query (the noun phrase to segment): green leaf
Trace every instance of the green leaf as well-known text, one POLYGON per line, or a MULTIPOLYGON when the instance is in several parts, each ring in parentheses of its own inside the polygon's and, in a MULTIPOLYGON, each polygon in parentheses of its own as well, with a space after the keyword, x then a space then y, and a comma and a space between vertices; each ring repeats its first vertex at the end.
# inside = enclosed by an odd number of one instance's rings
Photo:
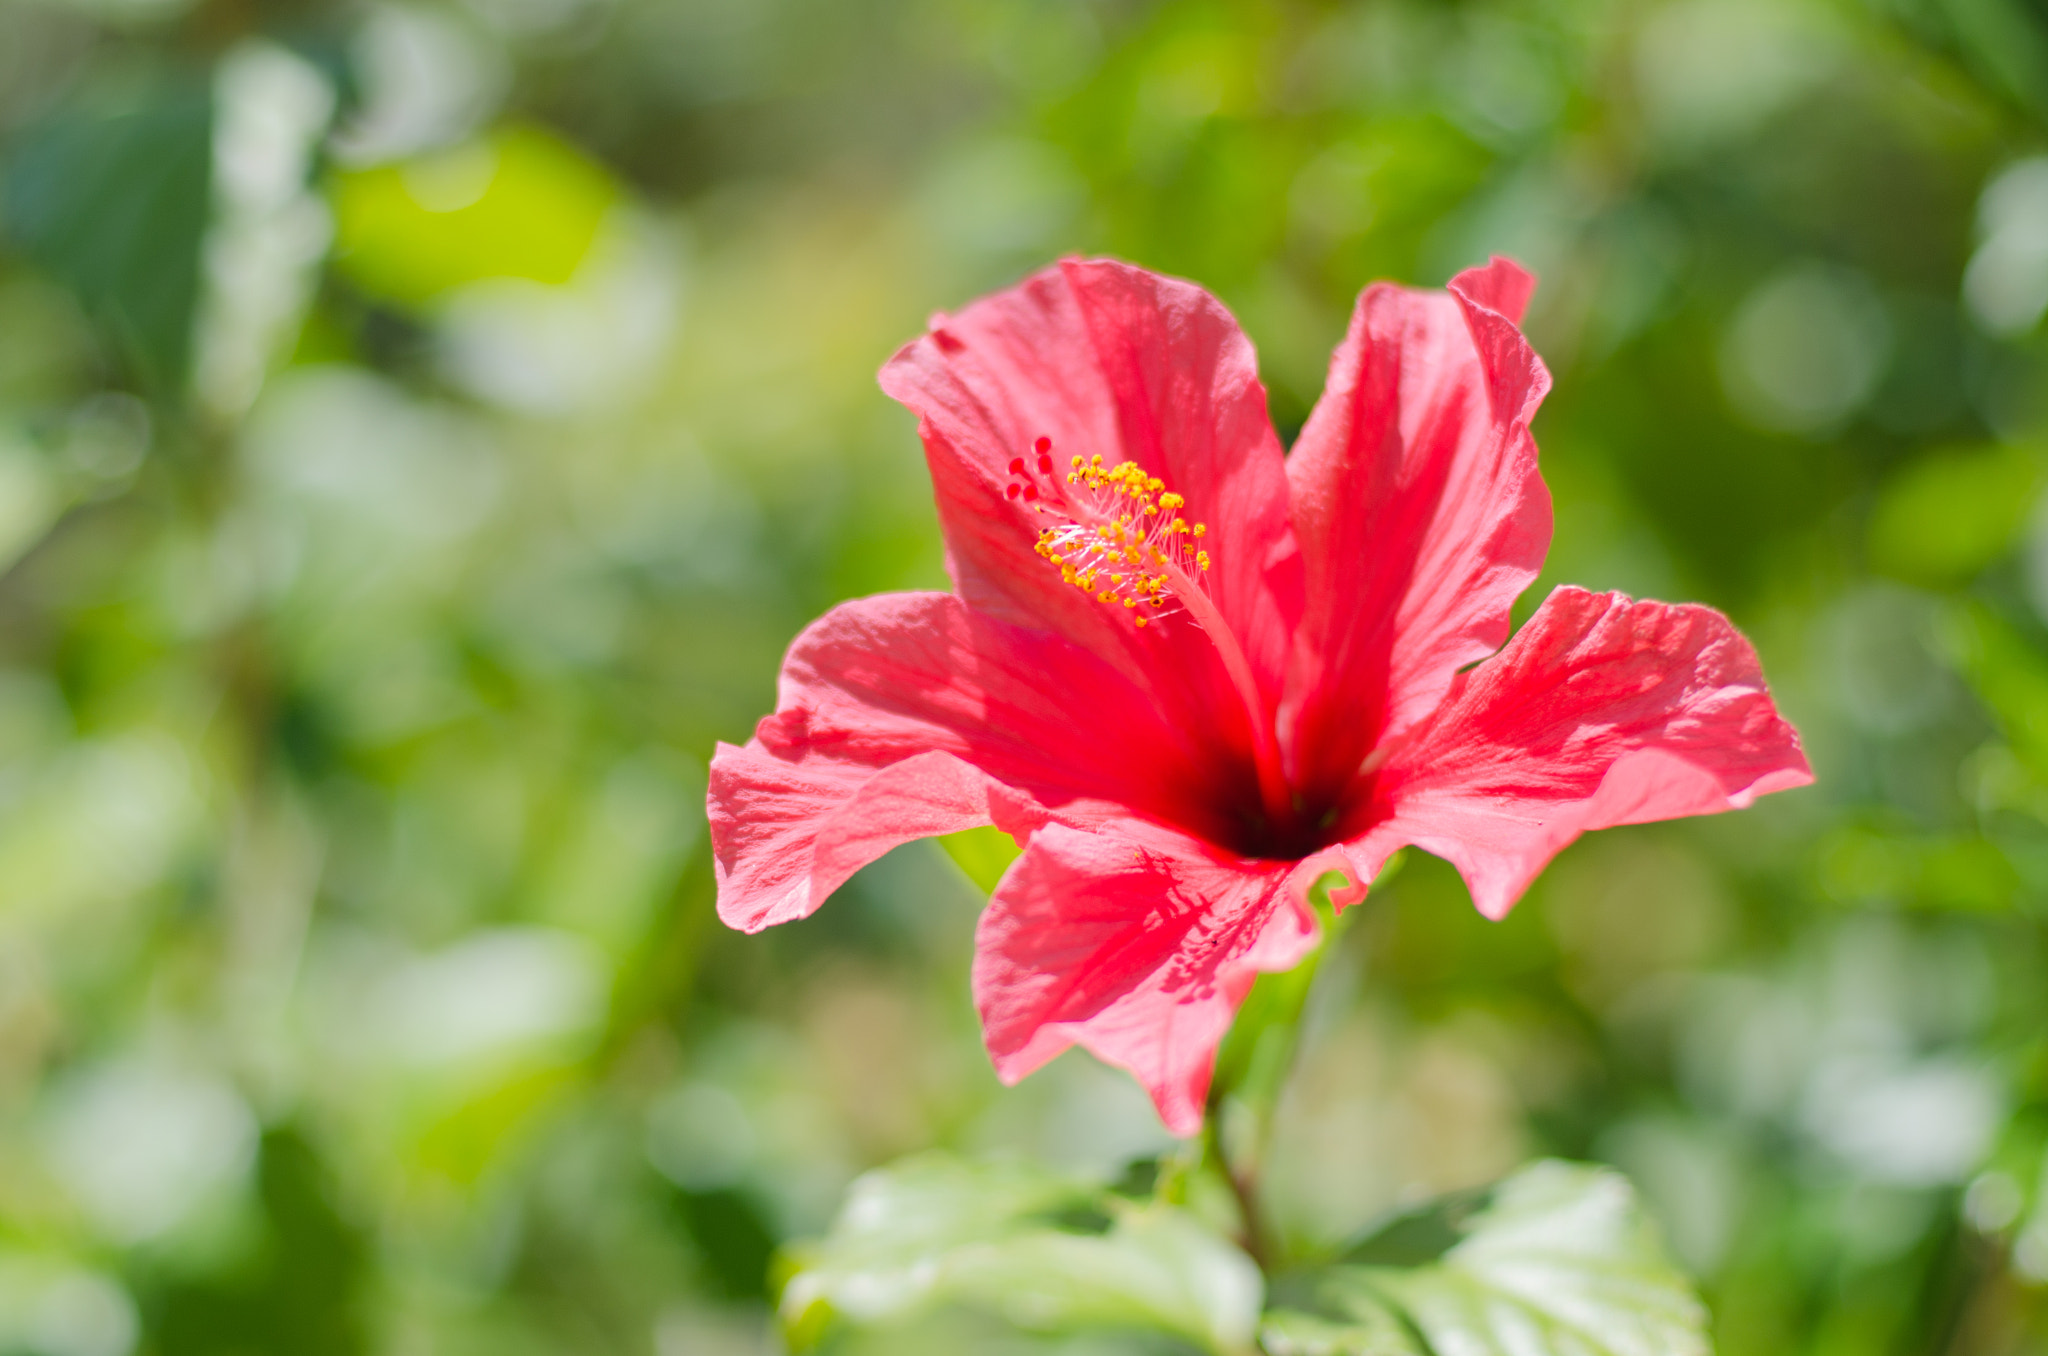
POLYGON ((1868 540, 1871 563, 1878 571, 1911 583, 1943 588, 1964 583, 2009 550, 2031 512, 2042 477, 2040 458, 2031 450, 2007 446, 1943 450, 1920 458, 1892 477, 1882 490, 1870 522, 1868 540))
POLYGON ((1276 1311, 1268 1315, 1260 1331, 1261 1345, 1270 1356, 1433 1356, 1393 1310, 1363 1295, 1353 1309, 1340 1319, 1295 1311, 1276 1311))
POLYGON ((1704 1356, 1709 1350, 1704 1309, 1663 1253, 1625 1178, 1608 1169, 1546 1161, 1527 1167, 1482 1197, 1465 1196, 1398 1218, 1331 1266, 1292 1278, 1281 1287, 1287 1305, 1266 1317, 1261 1340, 1272 1356, 1584 1356, 1704 1356), (1383 1265, 1394 1258, 1417 1258, 1414 1265, 1383 1265))
POLYGON ((992 893, 1010 864, 1021 854, 1021 849, 1009 835, 992 826, 984 826, 942 836, 937 840, 946 853, 983 893, 992 893))
POLYGON ((329 186, 336 222, 336 265, 369 295, 411 307, 427 307, 457 287, 488 278, 524 278, 554 286, 570 282, 598 241, 605 217, 622 201, 622 188, 606 168, 569 143, 536 125, 513 124, 475 141, 399 163, 334 174, 329 186))
POLYGON ((165 85, 132 110, 109 114, 74 108, 52 115, 24 134, 5 168, 4 219, 7 232, 39 266, 72 290, 101 325, 111 332, 144 379, 163 390, 180 387, 189 365, 203 239, 210 206, 212 104, 204 86, 165 85))
POLYGON ((870 1324, 950 1303, 993 1311, 1020 1328, 1047 1332, 1122 1326, 1169 1333, 1221 1354, 1249 1351, 1261 1294, 1261 1277, 1248 1257, 1177 1208, 1132 1202, 1112 1193, 1016 1164, 975 1165, 936 1153, 909 1159, 858 1179, 829 1238, 795 1257, 797 1268, 782 1291, 781 1312, 792 1347, 801 1351, 820 1340, 837 1319, 870 1324))
POLYGON ((1944 637, 1948 654, 1969 682, 1978 699, 1989 709, 2015 751, 2037 779, 2048 782, 2048 660, 2019 630, 1980 602, 1954 608, 1947 614, 1944 637))

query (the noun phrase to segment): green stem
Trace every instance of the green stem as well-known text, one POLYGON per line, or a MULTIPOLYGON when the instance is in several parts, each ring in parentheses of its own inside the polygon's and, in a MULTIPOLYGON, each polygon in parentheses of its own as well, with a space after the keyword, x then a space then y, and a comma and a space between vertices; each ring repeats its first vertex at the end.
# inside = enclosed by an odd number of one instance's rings
MULTIPOLYGON (((1269 1275, 1286 1262, 1284 1240, 1275 1234, 1263 1208, 1261 1194, 1264 1160, 1269 1148, 1274 1114, 1299 1060, 1301 1020, 1324 959, 1333 953, 1361 906, 1335 913, 1320 882, 1310 896, 1323 924, 1324 939, 1312 955, 1291 971, 1262 975, 1249 994, 1221 1048, 1207 1103, 1201 1163, 1217 1172, 1229 1188, 1243 1221, 1242 1243, 1255 1262, 1269 1275)), ((1383 884, 1398 865, 1398 857, 1381 872, 1374 885, 1383 884)))
POLYGON ((1202 1161, 1220 1175, 1231 1191, 1244 1223, 1239 1242, 1263 1274, 1271 1275, 1278 1260, 1274 1255, 1274 1240, 1265 1226, 1263 1214, 1259 1204, 1257 1174, 1234 1167, 1224 1146, 1221 1128, 1221 1107, 1212 1101, 1204 1123, 1202 1161))

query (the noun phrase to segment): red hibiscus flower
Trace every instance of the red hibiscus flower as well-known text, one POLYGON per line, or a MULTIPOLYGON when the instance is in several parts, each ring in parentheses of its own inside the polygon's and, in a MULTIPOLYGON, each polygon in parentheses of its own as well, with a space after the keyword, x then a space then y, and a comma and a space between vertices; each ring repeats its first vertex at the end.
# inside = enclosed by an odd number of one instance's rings
POLYGON ((1002 1079, 1012 1083, 1076 1042, 1137 1076, 1175 1133, 1198 1129, 1218 1044, 1257 972, 1292 967, 1318 940, 1307 891, 1327 871, 1344 875, 1338 905, 1353 903, 1392 852, 1410 843, 1453 862, 1485 915, 1500 918, 1553 855, 1585 829, 1721 811, 1812 779, 1794 731, 1775 711, 1752 648, 1717 611, 1558 588, 1510 642, 1510 607, 1544 561, 1552 517, 1528 425, 1550 378, 1516 326, 1534 280, 1499 258, 1435 293, 1378 284, 1362 294, 1320 400, 1290 455, 1272 431, 1251 345, 1221 303, 1196 286, 1113 261, 1067 261, 932 325, 883 368, 883 389, 918 414, 956 592, 892 594, 841 604, 795 640, 781 675, 778 707, 745 747, 719 746, 708 793, 722 919, 748 932, 810 914, 857 869, 904 841, 992 823, 1024 845, 980 919, 973 979, 988 1046, 1002 1079))

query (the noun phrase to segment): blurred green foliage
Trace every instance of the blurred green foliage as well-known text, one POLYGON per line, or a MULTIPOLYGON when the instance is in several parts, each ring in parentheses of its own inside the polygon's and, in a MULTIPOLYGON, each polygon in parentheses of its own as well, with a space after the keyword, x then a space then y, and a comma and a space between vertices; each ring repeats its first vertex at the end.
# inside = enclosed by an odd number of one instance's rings
POLYGON ((335 260, 342 273, 368 297, 418 308, 464 284, 492 278, 522 278, 555 285, 568 284, 588 254, 619 191, 608 174, 561 140, 529 126, 512 125, 490 136, 451 149, 334 176, 335 260))
MULTIPOLYGON (((1304 420, 1357 289, 1378 276, 1432 284, 1498 250, 1543 276, 1529 330, 1558 378, 1537 430, 1558 516, 1546 578, 1721 606, 1753 636, 1821 782, 1718 820, 1608 832, 1574 846, 1506 923, 1479 920, 1448 867, 1413 856, 1321 964, 1269 1154, 1275 1226, 1303 1252, 1328 1249, 1414 1197, 1491 1182, 1538 1153, 1624 1168, 1708 1299, 1721 1352, 2022 1356, 2048 1339, 2048 523, 2039 501, 2048 446, 2048 24, 2023 0, 391 0, 8 0, 0 24, 0 1352, 54 1356, 771 1351, 778 1247, 822 1233, 858 1171, 928 1147, 1015 1155, 1071 1181, 1107 1181, 1170 1148, 1134 1087, 1076 1054, 1003 1091, 979 1049, 965 976, 978 892, 1000 844, 917 845, 868 869, 813 920, 747 940, 716 926, 701 804, 705 759, 769 708, 782 647, 835 599, 945 579, 915 433, 871 374, 925 319, 1067 251, 1107 251, 1211 286, 1255 338, 1283 435, 1304 420)), ((1115 1332, 1042 1337, 964 1308, 842 1350, 1164 1351, 1115 1332)))

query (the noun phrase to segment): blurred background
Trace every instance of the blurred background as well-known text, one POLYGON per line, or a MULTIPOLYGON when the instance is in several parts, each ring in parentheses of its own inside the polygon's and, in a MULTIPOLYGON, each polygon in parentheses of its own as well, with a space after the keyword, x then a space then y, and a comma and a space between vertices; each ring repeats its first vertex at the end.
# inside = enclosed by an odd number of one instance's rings
MULTIPOLYGON (((1283 438, 1301 426, 1356 291, 1377 277, 1432 285, 1500 250, 1543 277, 1528 329, 1558 378, 1537 430, 1557 507, 1554 581, 1716 604, 1749 632, 1821 778, 1738 816, 1598 834, 1568 851, 1506 924, 1483 923, 1448 867, 1412 855, 1326 968, 1274 1160, 1276 1210, 1297 1240, 1337 1240, 1397 1201, 1490 1179, 1539 1152, 1612 1161, 1633 1174, 1705 1290, 1729 1356, 2048 1352, 2048 337, 2048 15, 2027 0, 446 0, 0 0, 0 1351, 12 1356, 767 1354, 773 1249, 824 1226, 854 1173, 941 1144, 1107 1174, 1169 1145, 1136 1087, 1077 1053, 1006 1092, 981 1054, 966 986, 977 891, 933 844, 893 853, 812 920, 745 940, 715 924, 702 806, 705 759, 768 710, 785 643, 836 599, 945 581, 913 422, 874 388, 875 367, 925 319, 1070 251, 1107 252, 1198 280, 1228 301, 1257 343, 1283 438)), ((1108 1338, 1053 1344, 962 1326, 937 1350, 1135 1351, 1108 1338)))

